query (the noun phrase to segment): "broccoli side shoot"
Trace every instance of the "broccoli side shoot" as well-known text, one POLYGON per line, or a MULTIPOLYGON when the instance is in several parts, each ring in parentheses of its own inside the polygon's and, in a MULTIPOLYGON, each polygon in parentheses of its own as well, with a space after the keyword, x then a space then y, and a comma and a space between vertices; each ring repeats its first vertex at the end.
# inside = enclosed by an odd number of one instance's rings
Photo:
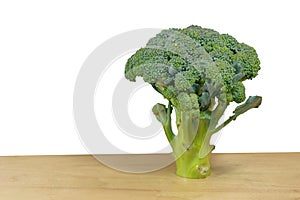
POLYGON ((162 124, 167 138, 173 150, 173 154, 176 159, 177 171, 177 175, 189 178, 204 178, 210 175, 210 168, 209 157, 214 147, 210 143, 210 139, 212 135, 220 130, 240 115, 253 108, 257 108, 261 104, 262 98, 258 96, 251 96, 246 100, 245 88, 243 81, 255 78, 260 70, 260 62, 254 48, 243 43, 239 43, 235 38, 227 34, 220 34, 212 29, 208 29, 193 25, 183 29, 173 29, 163 30, 153 38, 149 40, 145 47, 140 49, 127 61, 125 69, 125 77, 131 81, 135 81, 136 77, 142 77, 144 81, 148 83, 168 101, 168 105, 164 105, 159 103, 154 106, 152 110, 158 121, 162 124), (221 124, 220 120, 231 101, 239 104, 231 117, 230 117, 221 124), (175 111, 178 134, 174 135, 171 124, 171 113, 175 111))

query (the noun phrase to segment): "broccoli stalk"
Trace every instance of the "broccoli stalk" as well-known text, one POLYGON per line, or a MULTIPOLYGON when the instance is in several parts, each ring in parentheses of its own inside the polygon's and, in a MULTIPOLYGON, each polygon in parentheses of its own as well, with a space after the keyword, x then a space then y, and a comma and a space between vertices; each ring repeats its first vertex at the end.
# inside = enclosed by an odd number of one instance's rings
POLYGON ((253 108, 257 108, 261 104, 262 98, 258 96, 250 96, 246 102, 246 96, 243 81, 256 77, 260 68, 260 63, 255 50, 251 47, 243 43, 239 43, 231 36, 227 34, 220 34, 213 30, 204 28, 197 26, 191 26, 184 29, 172 29, 164 30, 148 41, 146 47, 139 50, 127 61, 125 69, 125 77, 131 81, 135 81, 136 77, 141 77, 168 100, 168 106, 159 103, 154 106, 152 110, 157 119, 162 125, 168 140, 172 148, 176 161, 177 171, 177 175, 189 178, 204 178, 210 175, 211 171, 209 157, 214 148, 210 143, 211 136, 233 121, 240 115, 253 108), (220 120, 224 113, 230 102, 243 103, 234 110, 234 114, 225 121, 220 124, 220 120), (171 124, 172 120, 171 115, 174 109, 176 117, 177 134, 174 134, 171 124))

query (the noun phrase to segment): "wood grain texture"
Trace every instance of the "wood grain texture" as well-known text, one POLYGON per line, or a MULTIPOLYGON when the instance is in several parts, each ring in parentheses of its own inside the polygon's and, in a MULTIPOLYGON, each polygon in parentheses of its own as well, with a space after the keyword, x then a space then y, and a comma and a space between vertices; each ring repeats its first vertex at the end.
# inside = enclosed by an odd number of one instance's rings
MULTIPOLYGON (((70 199, 74 200, 81 199, 93 200, 106 199, 143 199, 164 200, 168 199, 177 200, 189 199, 222 200, 266 199, 279 200, 300 200, 300 153, 269 153, 265 154, 212 154, 212 175, 205 179, 200 180, 180 178, 175 175, 175 168, 174 164, 155 172, 140 174, 131 174, 119 172, 109 168, 101 164, 91 156, 45 156, 11 157, 0 157, 0 200, 53 200, 70 199)), ((120 162, 127 157, 123 155, 119 157, 120 162)), ((164 155, 157 155, 157 159, 164 159, 164 155)))

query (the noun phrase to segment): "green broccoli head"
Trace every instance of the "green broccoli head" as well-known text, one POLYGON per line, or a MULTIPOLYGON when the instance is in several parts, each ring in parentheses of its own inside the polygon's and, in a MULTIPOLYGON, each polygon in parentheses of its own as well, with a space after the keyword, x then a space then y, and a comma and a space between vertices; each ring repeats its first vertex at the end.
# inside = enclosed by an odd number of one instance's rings
POLYGON ((191 26, 184 29, 172 29, 164 30, 149 41, 146 46, 137 51, 127 62, 125 70, 125 77, 133 82, 138 77, 142 77, 144 81, 149 83, 167 99, 173 98, 183 92, 197 94, 199 99, 200 107, 208 109, 209 99, 216 97, 221 93, 226 93, 226 100, 229 104, 232 101, 239 103, 245 100, 245 88, 242 83, 242 81, 256 77, 260 68, 260 63, 255 49, 243 43, 239 43, 235 38, 227 34, 220 34, 212 29, 208 29, 197 26, 191 26))

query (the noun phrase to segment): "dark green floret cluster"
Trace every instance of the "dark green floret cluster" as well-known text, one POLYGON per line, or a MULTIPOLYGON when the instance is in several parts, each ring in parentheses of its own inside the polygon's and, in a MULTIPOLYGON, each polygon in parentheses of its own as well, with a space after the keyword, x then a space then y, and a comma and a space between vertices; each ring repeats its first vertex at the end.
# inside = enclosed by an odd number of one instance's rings
POLYGON ((141 77, 168 100, 169 105, 157 104, 153 107, 153 112, 164 128, 167 137, 173 149, 173 153, 177 159, 177 174, 181 176, 193 178, 204 178, 210 174, 210 170, 208 157, 214 146, 209 144, 211 136, 237 117, 241 114, 240 109, 236 110, 233 116, 220 125, 220 119, 230 102, 240 103, 244 102, 239 108, 243 107, 246 111, 259 106, 261 102, 261 97, 257 96, 250 97, 245 102, 246 97, 245 88, 243 81, 252 79, 256 77, 260 68, 260 62, 257 54, 254 48, 246 44, 238 42, 235 38, 227 34, 221 34, 216 31, 193 25, 183 29, 171 29, 163 30, 154 37, 149 40, 145 47, 140 49, 127 61, 125 69, 125 77, 131 81, 135 81, 137 77, 141 77), (171 113, 175 109, 176 117, 176 123, 178 131, 177 136, 173 133, 171 125, 171 113))

